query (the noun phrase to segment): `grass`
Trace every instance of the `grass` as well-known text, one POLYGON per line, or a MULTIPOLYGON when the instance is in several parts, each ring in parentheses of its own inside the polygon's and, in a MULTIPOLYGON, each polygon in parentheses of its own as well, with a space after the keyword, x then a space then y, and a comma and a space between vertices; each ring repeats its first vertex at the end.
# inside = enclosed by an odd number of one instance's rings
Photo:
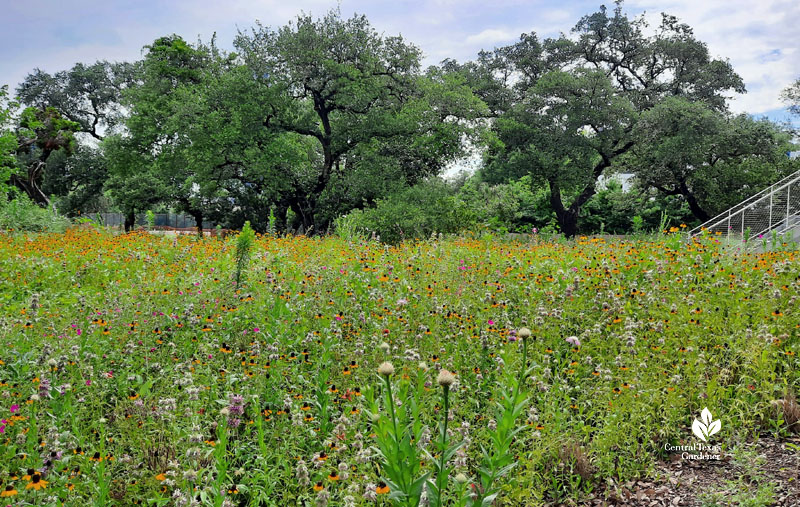
POLYGON ((775 404, 798 390, 800 256, 792 250, 732 254, 709 238, 685 245, 677 234, 635 241, 513 242, 467 237, 409 243, 391 247, 364 240, 256 237, 237 286, 236 239, 169 238, 142 233, 115 235, 92 229, 70 229, 65 234, 0 235, 0 494, 15 504, 190 505, 416 505, 416 481, 424 477, 419 496, 443 505, 471 505, 494 499, 496 505, 525 505, 602 495, 605 483, 649 476, 656 462, 667 456, 663 446, 696 443, 689 427, 705 406, 723 423, 713 440, 723 446, 764 430, 784 436, 795 421, 775 404), (442 369, 456 374, 446 396, 436 380, 442 369), (393 364, 392 378, 379 376, 377 367, 385 361, 393 364), (397 460, 419 461, 408 478, 397 460), (524 342, 518 333, 523 327, 532 333, 524 342))

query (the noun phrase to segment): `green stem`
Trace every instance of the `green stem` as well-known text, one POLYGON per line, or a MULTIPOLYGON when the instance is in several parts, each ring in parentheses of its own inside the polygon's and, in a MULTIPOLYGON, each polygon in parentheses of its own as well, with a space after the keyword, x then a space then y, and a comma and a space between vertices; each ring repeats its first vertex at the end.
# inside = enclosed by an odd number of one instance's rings
POLYGON ((514 396, 513 405, 516 405, 521 387, 524 382, 527 369, 527 345, 528 347, 527 339, 523 338, 523 358, 519 381, 516 387, 514 396))
MULTIPOLYGON (((390 414, 392 421, 393 429, 394 453, 395 453, 394 460, 400 460, 400 437, 398 433, 391 386, 388 375, 384 376, 387 388, 387 396, 390 414)), ((401 481, 400 487, 402 488, 403 493, 408 493, 405 481, 401 481)), ((395 462, 395 466, 398 467, 402 466, 402 463, 395 462)))
POLYGON ((442 435, 441 439, 440 460, 437 482, 438 491, 437 500, 437 507, 441 506, 444 486, 444 481, 446 480, 445 467, 446 440, 449 409, 449 386, 443 386, 444 394, 444 409, 442 435))
POLYGON ((392 395, 391 384, 388 376, 384 376, 387 386, 387 394, 389 409, 393 425, 393 429, 395 441, 397 444, 399 436, 398 436, 396 420, 392 395))

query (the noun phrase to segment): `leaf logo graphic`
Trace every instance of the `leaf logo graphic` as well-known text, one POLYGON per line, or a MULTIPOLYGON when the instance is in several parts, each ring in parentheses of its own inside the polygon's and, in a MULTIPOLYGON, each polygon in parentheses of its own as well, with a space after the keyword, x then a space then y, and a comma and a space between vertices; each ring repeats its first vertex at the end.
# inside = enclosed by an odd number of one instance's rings
POLYGON ((710 411, 706 408, 704 408, 701 413, 701 420, 695 419, 692 426, 692 430, 695 435, 703 441, 706 442, 708 438, 721 430, 721 424, 720 420, 712 421, 713 417, 710 411))

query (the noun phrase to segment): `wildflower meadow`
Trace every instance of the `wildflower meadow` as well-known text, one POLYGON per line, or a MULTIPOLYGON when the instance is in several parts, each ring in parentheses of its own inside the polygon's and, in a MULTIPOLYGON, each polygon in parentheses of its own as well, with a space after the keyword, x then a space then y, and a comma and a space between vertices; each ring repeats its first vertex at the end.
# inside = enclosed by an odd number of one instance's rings
POLYGON ((800 262, 797 251, 777 249, 757 253, 732 251, 707 236, 688 242, 679 233, 641 239, 548 241, 526 236, 512 242, 479 235, 405 242, 395 246, 336 237, 268 236, 215 238, 169 237, 141 232, 115 234, 89 227, 53 234, 0 234, 0 505, 276 505, 518 506, 580 502, 603 497, 628 480, 654 476, 656 464, 670 457, 667 448, 698 442, 691 425, 705 407, 721 423, 711 440, 725 449, 765 434, 784 438, 798 428, 790 408, 798 385, 800 262))

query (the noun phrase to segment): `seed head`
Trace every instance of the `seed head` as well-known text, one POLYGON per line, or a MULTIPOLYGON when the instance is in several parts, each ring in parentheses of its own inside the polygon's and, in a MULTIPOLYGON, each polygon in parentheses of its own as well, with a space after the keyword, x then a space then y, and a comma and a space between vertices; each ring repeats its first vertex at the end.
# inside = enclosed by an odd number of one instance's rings
POLYGON ((394 368, 392 364, 388 362, 382 362, 378 368, 378 373, 383 376, 388 376, 386 377, 393 375, 394 371, 394 368))
POLYGON ((531 336, 531 332, 530 329, 523 327, 518 331, 518 335, 521 339, 525 340, 529 338, 531 336))
POLYGON ((443 368, 439 373, 437 378, 437 382, 441 387, 449 388, 454 383, 456 379, 454 374, 449 371, 443 368))

